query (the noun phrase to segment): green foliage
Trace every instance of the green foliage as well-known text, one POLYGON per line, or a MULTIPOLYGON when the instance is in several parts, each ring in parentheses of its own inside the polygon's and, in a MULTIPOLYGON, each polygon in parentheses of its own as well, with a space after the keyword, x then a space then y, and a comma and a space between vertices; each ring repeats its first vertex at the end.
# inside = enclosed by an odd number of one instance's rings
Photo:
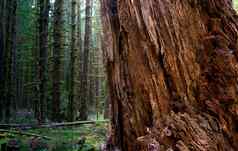
POLYGON ((233 0, 233 4, 235 9, 238 11, 238 0, 233 0))

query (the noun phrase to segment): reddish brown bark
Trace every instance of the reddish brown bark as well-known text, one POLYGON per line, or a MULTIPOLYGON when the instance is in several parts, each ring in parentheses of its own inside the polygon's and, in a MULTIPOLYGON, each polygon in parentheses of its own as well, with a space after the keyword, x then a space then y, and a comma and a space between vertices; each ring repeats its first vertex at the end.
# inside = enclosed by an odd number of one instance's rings
POLYGON ((238 108, 237 100, 238 96, 238 47, 237 43, 238 33, 237 15, 232 8, 230 0, 208 0, 204 1, 192 0, 102 0, 102 6, 105 40, 109 44, 106 51, 107 65, 111 98, 112 109, 112 124, 111 135, 108 142, 111 146, 111 150, 117 148, 123 151, 144 151, 148 150, 155 151, 160 150, 164 151, 168 150, 191 151, 189 150, 202 151, 234 151, 238 150, 238 108))

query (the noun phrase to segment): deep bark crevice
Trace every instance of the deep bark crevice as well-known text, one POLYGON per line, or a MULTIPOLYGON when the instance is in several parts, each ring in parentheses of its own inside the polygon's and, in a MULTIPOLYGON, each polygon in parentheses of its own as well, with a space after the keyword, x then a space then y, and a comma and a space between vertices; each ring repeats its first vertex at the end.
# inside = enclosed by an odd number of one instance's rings
POLYGON ((196 150, 227 151, 238 150, 237 141, 238 141, 237 126, 238 108, 237 104, 238 88, 237 84, 238 44, 237 46, 238 28, 236 13, 231 9, 231 0, 213 0, 203 1, 179 0, 175 1, 169 0, 156 0, 146 1, 140 0, 128 1, 116 0, 118 1, 102 0, 104 29, 106 34, 105 41, 112 41, 105 53, 108 60, 108 71, 109 83, 112 94, 111 96, 113 120, 112 125, 114 128, 112 132, 112 144, 125 151, 166 150, 170 149, 182 151, 196 150), (119 110, 119 103, 121 106, 119 110))

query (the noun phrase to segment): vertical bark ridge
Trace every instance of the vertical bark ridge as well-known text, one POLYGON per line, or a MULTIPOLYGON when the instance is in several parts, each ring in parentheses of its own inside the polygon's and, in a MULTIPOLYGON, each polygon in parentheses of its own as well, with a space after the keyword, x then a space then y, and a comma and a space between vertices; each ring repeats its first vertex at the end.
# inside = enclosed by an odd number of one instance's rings
POLYGON ((152 146, 165 150, 169 149, 186 150, 237 150, 237 123, 238 114, 237 97, 238 93, 237 86, 237 32, 236 13, 232 10, 230 1, 226 0, 217 1, 215 0, 201 1, 179 0, 174 1, 170 0, 153 0, 149 1, 139 0, 112 0, 114 1, 102 0, 102 6, 105 37, 105 41, 112 41, 111 49, 108 48, 105 53, 107 58, 109 83, 111 90, 112 112, 113 116, 112 125, 112 144, 120 149, 124 151, 143 150, 148 150, 152 146))

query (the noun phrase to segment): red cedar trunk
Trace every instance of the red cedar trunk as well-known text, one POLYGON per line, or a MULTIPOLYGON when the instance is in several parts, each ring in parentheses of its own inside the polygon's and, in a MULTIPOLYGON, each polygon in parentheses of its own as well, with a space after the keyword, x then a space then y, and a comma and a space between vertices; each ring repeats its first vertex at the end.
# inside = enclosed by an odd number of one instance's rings
POLYGON ((123 151, 145 151, 172 150, 187 151, 191 150, 200 151, 237 151, 238 149, 238 75, 238 47, 237 43, 238 35, 238 29, 237 16, 235 12, 232 8, 230 0, 132 0, 102 0, 102 5, 105 40, 110 44, 106 51, 108 73, 110 89, 112 109, 112 124, 111 135, 108 141, 112 148, 116 147, 123 151))

